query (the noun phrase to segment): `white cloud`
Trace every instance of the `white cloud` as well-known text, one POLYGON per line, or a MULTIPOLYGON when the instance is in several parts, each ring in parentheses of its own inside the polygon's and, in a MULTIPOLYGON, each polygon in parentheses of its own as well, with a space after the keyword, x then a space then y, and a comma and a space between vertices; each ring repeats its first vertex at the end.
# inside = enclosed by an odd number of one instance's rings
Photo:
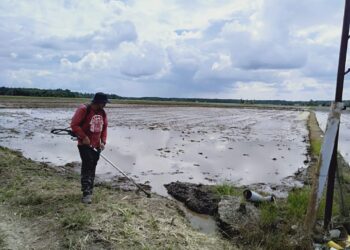
POLYGON ((28 86, 32 86, 34 82, 34 79, 37 78, 44 77, 52 75, 52 72, 51 72, 47 70, 32 70, 24 69, 21 69, 17 70, 9 70, 4 72, 4 77, 7 81, 12 83, 17 86, 19 86, 16 84, 22 84, 24 83, 28 85, 28 86))
POLYGON ((96 52, 90 52, 77 62, 72 62, 67 59, 68 58, 63 58, 60 60, 61 64, 64 68, 82 70, 95 70, 102 69, 110 67, 111 68, 110 62, 111 60, 111 55, 108 53, 104 52, 100 52, 94 53, 96 52))
POLYGON ((339 38, 340 32, 340 25, 336 26, 337 25, 317 25, 313 26, 310 26, 303 29, 301 29, 295 32, 295 36, 299 39, 303 39, 304 40, 308 43, 313 44, 311 45, 317 44, 325 46, 335 46, 334 41, 335 41, 339 38))
POLYGON ((233 88, 232 91, 232 97, 236 99, 239 99, 248 97, 250 99, 257 99, 264 100, 269 99, 273 96, 275 100, 278 92, 278 88, 277 84, 272 83, 258 82, 237 82, 233 88))
POLYGON ((219 60, 214 62, 212 65, 211 70, 216 71, 220 71, 224 70, 228 68, 231 68, 232 64, 231 59, 229 55, 221 54, 219 56, 219 60))
POLYGON ((158 75, 158 77, 166 72, 168 66, 166 54, 163 48, 149 42, 145 42, 139 45, 128 43, 122 44, 119 50, 121 52, 120 65, 120 72, 125 75, 132 77, 140 77, 152 75, 158 75))
POLYGON ((81 36, 71 36, 63 38, 57 37, 58 36, 47 37, 36 42, 35 45, 45 49, 61 50, 68 51, 77 51, 100 50, 112 50, 117 48, 120 43, 127 41, 135 41, 137 38, 137 34, 134 26, 132 22, 123 21, 125 22, 115 22, 107 26, 102 26, 101 29, 92 33, 81 36))
MULTIPOLYGON (((335 81, 338 59, 344 1, 306 0, 296 4, 294 0, 230 0, 186 1, 182 0, 116 1, 75 0, 57 1, 11 1, 5 0, 0 2, 0 82, 6 85, 52 87, 63 87, 85 92, 94 92, 96 87, 95 83, 99 82, 98 88, 104 91, 117 91, 116 94, 132 96, 155 96, 204 97, 284 99, 305 99, 314 95, 313 99, 333 99, 333 85, 335 81)), ((350 98, 350 91, 344 91, 345 98, 350 98)))
POLYGON ((201 64, 205 57, 206 56, 202 55, 201 51, 196 48, 182 45, 180 44, 175 45, 177 46, 171 46, 167 48, 167 53, 170 61, 173 67, 177 69, 185 70, 189 70, 193 71, 197 69, 200 64, 201 64))

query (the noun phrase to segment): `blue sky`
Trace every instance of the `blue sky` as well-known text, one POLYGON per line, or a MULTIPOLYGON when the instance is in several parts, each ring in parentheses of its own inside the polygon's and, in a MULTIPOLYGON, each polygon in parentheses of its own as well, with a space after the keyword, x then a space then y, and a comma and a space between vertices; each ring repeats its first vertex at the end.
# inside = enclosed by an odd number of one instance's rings
MULTIPOLYGON (((123 96, 139 97, 143 96, 254 99, 283 99, 287 100, 334 99, 344 4, 344 0, 306 0, 302 1, 288 0, 219 0, 193 1, 175 0, 126 0, 122 1, 104 0, 34 0, 28 1, 0 0, 0 86, 16 87, 61 88, 84 92, 93 92, 102 91, 123 96)), ((343 98, 350 99, 350 87, 346 79, 343 98)))

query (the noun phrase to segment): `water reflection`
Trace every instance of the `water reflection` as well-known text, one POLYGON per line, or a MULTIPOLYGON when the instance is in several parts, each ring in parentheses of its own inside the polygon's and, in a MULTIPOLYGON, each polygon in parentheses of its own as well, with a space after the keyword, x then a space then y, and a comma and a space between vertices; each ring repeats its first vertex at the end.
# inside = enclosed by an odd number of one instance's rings
MULTIPOLYGON (((299 167, 305 167, 303 162, 306 158, 307 132, 305 124, 307 113, 295 111, 288 111, 241 109, 150 107, 127 107, 108 110, 109 126, 107 145, 104 154, 121 169, 140 182, 149 182, 153 191, 163 195, 167 195, 164 184, 174 181, 184 181, 196 183, 212 184, 226 182, 230 182, 238 184, 247 184, 259 182, 280 183, 282 178, 292 175, 299 167)), ((80 161, 76 143, 72 141, 66 136, 59 136, 50 134, 51 128, 62 128, 67 127, 74 109, 1 109, 0 113, 1 117, 0 126, 0 145, 21 150, 25 156, 35 160, 51 162, 57 165, 62 165, 74 161, 80 161)), ((98 165, 97 174, 107 179, 117 174, 116 170, 101 159, 98 165)))
MULTIPOLYGON (((339 144, 338 149, 347 162, 350 162, 350 113, 345 111, 343 111, 341 115, 341 119, 339 133, 339 144)), ((317 111, 316 114, 320 127, 324 132, 327 124, 328 112, 321 111, 317 111)))

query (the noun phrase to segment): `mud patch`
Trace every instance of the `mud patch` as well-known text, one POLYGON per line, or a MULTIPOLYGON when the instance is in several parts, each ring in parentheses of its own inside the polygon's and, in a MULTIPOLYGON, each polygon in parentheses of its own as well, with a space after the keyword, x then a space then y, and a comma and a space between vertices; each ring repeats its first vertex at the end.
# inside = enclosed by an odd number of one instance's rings
POLYGON ((190 209, 195 212, 204 214, 213 215, 217 213, 218 208, 218 204, 220 200, 220 196, 213 191, 212 186, 200 184, 196 184, 179 182, 172 182, 172 183, 164 185, 168 191, 170 195, 171 195, 176 199, 182 202, 190 209))

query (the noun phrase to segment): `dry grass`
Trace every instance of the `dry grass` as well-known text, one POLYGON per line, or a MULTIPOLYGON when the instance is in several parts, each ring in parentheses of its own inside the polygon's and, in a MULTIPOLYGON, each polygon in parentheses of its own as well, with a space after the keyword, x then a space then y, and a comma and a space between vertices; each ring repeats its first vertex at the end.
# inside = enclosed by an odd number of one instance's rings
POLYGON ((6 238, 4 233, 0 231, 0 249, 5 249, 7 246, 6 241, 5 243, 6 238))
MULTIPOLYGON (((16 152, 0 147, 0 199, 1 205, 14 212, 24 220, 36 222, 36 227, 40 228, 43 237, 49 232, 54 233, 59 243, 58 249, 64 248, 75 249, 203 249, 234 249, 231 243, 222 239, 216 235, 206 235, 194 230, 179 212, 179 208, 176 202, 154 195, 149 198, 129 192, 122 192, 102 187, 96 187, 92 205, 83 205, 80 201, 80 189, 78 177, 73 174, 65 175, 59 174, 44 164, 40 164, 26 159, 16 152)), ((0 234, 0 243, 5 241, 0 234)), ((52 246, 54 250, 54 242, 52 246)))

